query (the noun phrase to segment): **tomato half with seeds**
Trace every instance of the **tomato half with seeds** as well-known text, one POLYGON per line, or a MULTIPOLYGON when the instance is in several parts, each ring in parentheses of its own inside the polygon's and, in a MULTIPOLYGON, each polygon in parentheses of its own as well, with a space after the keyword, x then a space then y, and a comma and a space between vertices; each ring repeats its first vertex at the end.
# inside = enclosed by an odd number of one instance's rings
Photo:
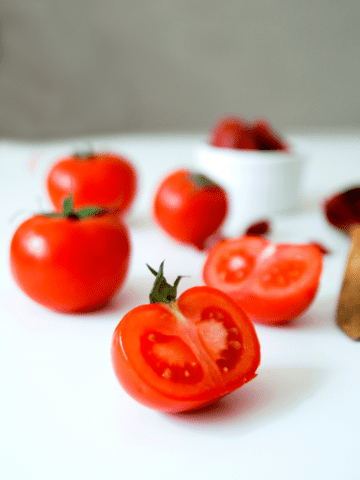
POLYGON ((176 300, 176 287, 181 277, 178 277, 173 286, 169 285, 163 277, 163 263, 157 273, 151 269, 156 277, 154 287, 150 295, 150 304, 138 306, 125 315, 116 328, 112 340, 111 353, 113 369, 119 382, 128 394, 143 405, 160 411, 171 412, 180 412, 197 409, 211 403, 237 389, 254 378, 260 362, 260 346, 253 324, 243 310, 229 297, 219 290, 205 286, 189 288, 176 300))
POLYGON ((51 167, 46 180, 48 193, 52 203, 57 211, 61 211, 64 199, 71 194, 73 198, 74 208, 79 209, 91 206, 95 206, 125 214, 133 203, 137 189, 137 173, 135 168, 129 160, 122 156, 109 152, 89 152, 76 154, 59 160, 51 167))
POLYGON ((309 244, 300 245, 296 244, 275 244, 264 238, 246 235, 238 238, 223 240, 210 250, 203 268, 203 277, 205 284, 219 289, 231 296, 237 303, 243 307, 253 321, 272 324, 287 322, 302 314, 311 304, 314 299, 319 286, 323 263, 322 253, 317 246, 309 244))

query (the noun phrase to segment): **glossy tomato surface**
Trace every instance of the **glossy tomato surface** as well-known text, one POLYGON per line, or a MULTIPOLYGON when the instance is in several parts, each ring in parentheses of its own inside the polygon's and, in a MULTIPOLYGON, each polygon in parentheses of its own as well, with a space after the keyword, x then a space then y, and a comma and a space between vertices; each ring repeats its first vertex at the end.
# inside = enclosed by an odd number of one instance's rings
POLYGON ((81 155, 74 155, 60 160, 53 165, 49 172, 47 179, 47 188, 49 196, 56 210, 60 212, 65 198, 72 194, 75 209, 93 206, 101 207, 121 213, 127 212, 133 202, 137 188, 137 174, 135 168, 127 159, 113 153, 92 153, 81 155))
POLYGON ((221 187, 202 175, 192 173, 182 168, 170 174, 162 181, 155 195, 153 207, 153 215, 158 225, 168 234, 177 241, 195 246, 199 249, 203 249, 207 239, 218 230, 225 219, 228 208, 228 200, 225 192, 221 187))
POLYGON ((13 236, 10 248, 10 262, 12 275, 20 288, 32 299, 50 309, 62 312, 80 312, 100 308, 110 300, 124 283, 128 269, 130 254, 130 240, 127 228, 115 215, 104 214, 82 219, 55 217, 40 215, 34 216, 20 225, 13 236))
POLYGON ((310 306, 317 292, 322 271, 322 253, 316 245, 275 244, 264 238, 253 236, 243 236, 238 238, 223 240, 209 251, 203 270, 203 279, 207 285, 218 288, 228 294, 241 305, 253 321, 264 323, 281 323, 286 322, 300 315, 310 306))
POLYGON ((222 292, 209 287, 195 287, 185 291, 176 301, 169 303, 155 303, 136 307, 123 317, 114 332, 111 349, 112 364, 117 378, 127 393, 143 405, 157 410, 169 412, 179 412, 196 409, 211 403, 245 384, 255 377, 260 361, 260 347, 254 327, 245 312, 230 298, 222 292))

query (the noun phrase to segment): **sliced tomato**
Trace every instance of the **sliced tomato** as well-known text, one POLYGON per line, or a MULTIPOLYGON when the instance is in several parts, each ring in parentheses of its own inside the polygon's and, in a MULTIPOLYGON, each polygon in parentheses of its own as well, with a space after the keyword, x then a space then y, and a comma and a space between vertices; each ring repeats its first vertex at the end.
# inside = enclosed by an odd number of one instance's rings
POLYGON ((253 321, 264 323, 281 323, 286 322, 302 314, 310 305, 314 299, 318 288, 322 270, 322 253, 316 246, 309 244, 304 245, 292 244, 275 244, 264 238, 252 236, 243 236, 238 238, 224 240, 215 246, 208 254, 203 270, 204 281, 207 285, 220 289, 229 295, 243 307, 253 321))
POLYGON ((260 347, 254 327, 245 312, 230 298, 222 292, 209 287, 195 287, 186 291, 176 300, 139 306, 130 311, 121 321, 114 332, 111 351, 114 370, 121 385, 135 399, 148 407, 163 411, 178 412, 196 409, 208 404, 238 388, 255 377, 257 368, 260 362, 260 347))

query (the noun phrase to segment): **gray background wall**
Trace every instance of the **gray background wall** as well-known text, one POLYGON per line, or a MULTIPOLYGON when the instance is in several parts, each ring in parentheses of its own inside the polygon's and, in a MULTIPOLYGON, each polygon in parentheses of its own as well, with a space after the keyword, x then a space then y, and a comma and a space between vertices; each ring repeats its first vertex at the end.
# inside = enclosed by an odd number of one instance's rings
POLYGON ((0 0, 1 61, 0 66, 0 136, 36 139, 76 135, 133 131, 168 131, 207 130, 221 113, 230 112, 248 116, 265 115, 279 128, 307 127, 344 127, 360 125, 360 0, 172 0, 139 1, 135 0, 0 0))

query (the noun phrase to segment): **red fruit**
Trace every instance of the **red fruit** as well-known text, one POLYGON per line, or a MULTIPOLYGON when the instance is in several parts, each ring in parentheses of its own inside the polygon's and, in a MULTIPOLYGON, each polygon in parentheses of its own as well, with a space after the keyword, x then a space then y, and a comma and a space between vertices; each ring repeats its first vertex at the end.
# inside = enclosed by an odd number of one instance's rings
POLYGON ((262 236, 266 235, 271 232, 270 231, 270 223, 268 220, 264 220, 252 224, 246 229, 245 234, 245 235, 262 236))
POLYGON ((161 182, 155 195, 153 209, 154 218, 158 224, 165 232, 178 241, 195 246, 201 250, 205 248, 205 243, 210 236, 215 233, 223 222, 227 214, 228 204, 226 193, 221 187, 202 175, 192 173, 187 170, 180 169, 170 174, 161 182))
POLYGON ((74 210, 70 197, 64 201, 63 212, 57 213, 35 215, 20 225, 12 238, 10 250, 10 263, 12 275, 18 285, 30 298, 49 309, 65 313, 84 312, 100 308, 106 304, 119 290, 125 282, 129 266, 131 250, 131 243, 128 230, 118 216, 97 208, 74 210))
POLYGON ((242 149, 253 150, 257 148, 252 137, 251 131, 247 122, 240 118, 232 116, 225 118, 218 123, 216 125, 210 134, 210 144, 216 147, 235 149, 242 149))
POLYGON ((256 371, 260 362, 260 345, 254 326, 244 311, 229 297, 219 290, 203 286, 190 288, 176 299, 176 289, 181 276, 171 285, 167 283, 163 275, 163 263, 158 272, 149 267, 156 277, 155 283, 150 296, 150 303, 136 307, 126 314, 115 329, 111 345, 111 355, 114 372, 119 382, 127 393, 143 405, 160 411, 171 412, 180 412, 197 409, 211 403, 235 390, 256 377, 256 371))
POLYGON ((253 321, 270 324, 284 323, 302 314, 311 304, 317 292, 322 271, 323 255, 318 247, 310 244, 301 245, 293 244, 275 244, 262 237, 254 236, 243 236, 238 238, 228 239, 221 242, 208 252, 206 261, 203 270, 203 277, 206 285, 223 291, 235 300, 246 312, 253 321))
POLYGON ((137 173, 134 166, 125 158, 110 152, 91 153, 85 154, 76 154, 60 160, 53 165, 47 177, 47 187, 50 198, 56 210, 61 211, 64 199, 71 194, 73 198, 74 207, 78 209, 90 206, 97 206, 123 214, 128 211, 133 202, 137 189, 137 173))
POLYGON ((267 119, 263 118, 259 118, 254 120, 251 131, 252 131, 253 139, 255 143, 258 150, 287 150, 288 146, 285 142, 272 128, 270 123, 267 119))

